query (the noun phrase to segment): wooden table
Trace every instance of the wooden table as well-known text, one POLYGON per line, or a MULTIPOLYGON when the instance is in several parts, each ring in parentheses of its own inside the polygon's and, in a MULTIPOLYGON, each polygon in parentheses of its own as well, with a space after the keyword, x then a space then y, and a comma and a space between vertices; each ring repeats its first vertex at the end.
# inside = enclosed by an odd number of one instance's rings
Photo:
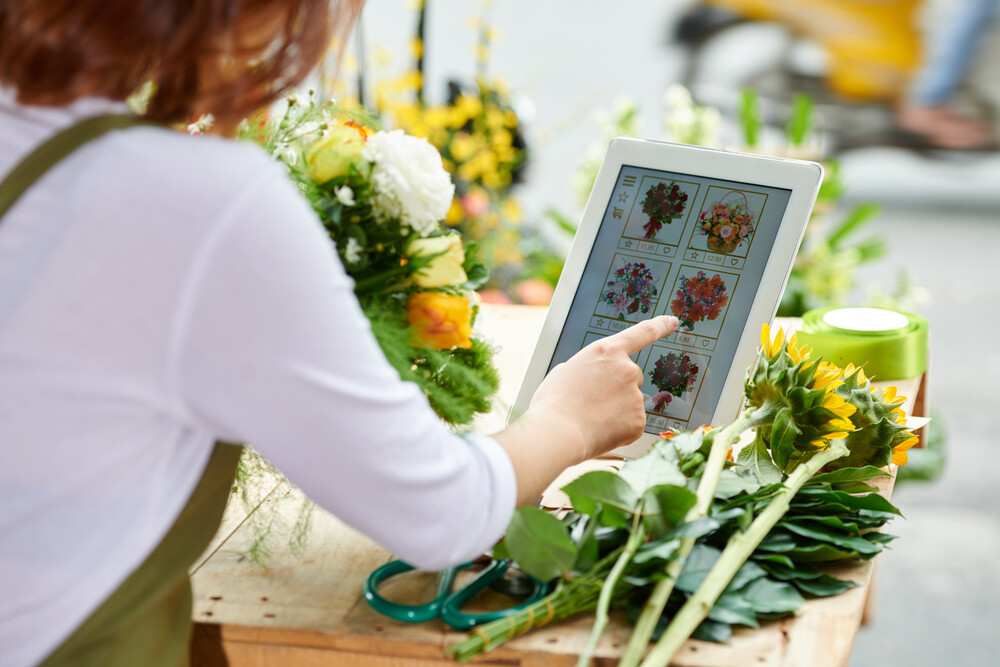
MULTIPOLYGON (((244 554, 252 542, 251 515, 239 501, 231 503, 217 537, 193 569, 194 607, 193 666, 200 667, 223 665, 262 667, 269 666, 423 667, 452 664, 441 650, 465 637, 439 622, 404 624, 376 614, 360 597, 363 581, 371 571, 392 558, 384 549, 327 513, 315 510, 304 551, 296 555, 285 547, 290 523, 301 499, 274 480, 260 489, 261 504, 289 520, 275 527, 270 543, 276 548, 266 569, 254 564, 244 554)), ((853 641, 865 611, 873 561, 841 568, 833 573, 859 585, 838 597, 807 601, 797 617, 766 623, 758 630, 738 629, 727 646, 689 639, 671 662, 679 667, 779 666, 847 666, 853 641)), ((591 618, 584 615, 531 632, 477 658, 474 664, 533 667, 573 665, 589 634, 591 618)), ((484 330, 492 333, 502 347, 498 359, 502 380, 500 398, 511 403, 545 313, 543 308, 486 306, 481 320, 484 330)), ((615 615, 596 652, 596 665, 615 665, 631 629, 615 615)), ((432 575, 419 574, 400 585, 408 595, 433 584, 432 575)), ((486 431, 503 423, 503 406, 483 420, 486 431)), ((884 491, 890 494, 892 478, 887 478, 884 491)), ((900 389, 916 394, 916 384, 900 389)))

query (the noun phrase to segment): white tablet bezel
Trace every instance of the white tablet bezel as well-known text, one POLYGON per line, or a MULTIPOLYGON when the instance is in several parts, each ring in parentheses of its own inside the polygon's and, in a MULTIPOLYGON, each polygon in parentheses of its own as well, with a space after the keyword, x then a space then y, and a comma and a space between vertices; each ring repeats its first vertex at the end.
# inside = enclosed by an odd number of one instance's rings
MULTIPOLYGON (((773 321, 822 180, 823 168, 818 163, 762 156, 655 141, 626 138, 612 139, 601 166, 565 264, 534 351, 511 412, 509 421, 523 413, 547 371, 623 166, 646 168, 791 190, 790 196, 755 296, 712 420, 713 425, 728 423, 736 417, 742 402, 745 373, 756 355, 761 323, 773 321)), ((645 452, 657 436, 646 433, 634 443, 614 451, 625 456, 635 456, 645 452)))

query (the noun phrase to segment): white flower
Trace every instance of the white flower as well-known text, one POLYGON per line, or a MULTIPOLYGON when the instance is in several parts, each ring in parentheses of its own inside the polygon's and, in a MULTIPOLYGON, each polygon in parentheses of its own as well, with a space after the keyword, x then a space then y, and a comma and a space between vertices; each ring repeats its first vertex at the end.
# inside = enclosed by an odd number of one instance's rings
POLYGON ((201 135, 206 133, 214 124, 215 120, 213 115, 209 113, 201 115, 195 122, 188 125, 186 130, 193 135, 201 135))
POLYGON ((350 187, 346 186, 337 187, 333 190, 337 199, 343 206, 350 207, 355 206, 354 192, 350 187))
POLYGON ((372 178, 375 188, 374 207, 376 215, 383 219, 400 218, 404 235, 410 227, 421 236, 426 236, 436 230, 438 224, 449 210, 454 194, 454 186, 448 174, 443 167, 441 157, 436 148, 423 139, 404 134, 402 130, 394 130, 389 132, 381 131, 370 137, 362 154, 365 159, 373 164, 372 178))
POLYGON ((355 264, 360 261, 363 248, 359 242, 354 237, 348 238, 344 253, 346 262, 349 264, 355 264))

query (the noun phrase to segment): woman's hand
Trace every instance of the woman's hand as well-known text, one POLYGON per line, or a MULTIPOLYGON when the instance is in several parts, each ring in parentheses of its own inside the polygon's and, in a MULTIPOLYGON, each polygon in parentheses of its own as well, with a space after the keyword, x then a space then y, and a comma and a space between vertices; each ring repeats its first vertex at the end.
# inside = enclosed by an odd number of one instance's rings
POLYGON ((541 383, 524 415, 495 437, 510 455, 518 480, 520 504, 532 503, 557 474, 567 467, 632 442, 640 436, 646 424, 643 394, 640 389, 643 383, 642 371, 629 357, 659 339, 671 334, 678 328, 678 320, 671 316, 661 316, 642 322, 616 334, 591 343, 566 362, 555 367, 541 383))

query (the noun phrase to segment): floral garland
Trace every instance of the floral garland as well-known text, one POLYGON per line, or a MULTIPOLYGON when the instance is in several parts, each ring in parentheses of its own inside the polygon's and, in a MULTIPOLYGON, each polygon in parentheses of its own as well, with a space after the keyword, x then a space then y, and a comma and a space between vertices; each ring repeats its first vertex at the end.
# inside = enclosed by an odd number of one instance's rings
POLYGON ((625 320, 625 314, 648 313, 658 292, 650 269, 640 262, 627 262, 624 266, 616 270, 612 279, 608 281, 606 285, 607 289, 600 300, 612 308, 617 318, 621 320, 625 320))
POLYGON ((643 225, 646 239, 652 239, 662 228, 664 224, 670 224, 682 214, 686 206, 688 195, 680 190, 679 186, 671 180, 669 190, 666 183, 660 182, 648 189, 642 204, 642 212, 649 216, 649 220, 643 225))
POLYGON ((648 373, 653 383, 660 391, 653 398, 653 409, 659 411, 671 402, 672 396, 679 397, 693 387, 700 367, 691 361, 689 355, 685 354, 679 356, 672 352, 665 355, 661 355, 654 364, 654 369, 648 373))
POLYGON ((721 200, 699 215, 698 230, 700 235, 707 237, 707 245, 710 250, 726 253, 734 251, 748 237, 753 233, 755 214, 744 205, 737 202, 725 202, 721 200))
POLYGON ((671 303, 671 313, 679 318, 681 327, 691 330, 696 323, 705 319, 714 320, 718 317, 722 309, 728 302, 728 297, 726 285, 718 273, 710 278, 702 270, 694 277, 681 276, 680 288, 674 293, 676 297, 671 303))

